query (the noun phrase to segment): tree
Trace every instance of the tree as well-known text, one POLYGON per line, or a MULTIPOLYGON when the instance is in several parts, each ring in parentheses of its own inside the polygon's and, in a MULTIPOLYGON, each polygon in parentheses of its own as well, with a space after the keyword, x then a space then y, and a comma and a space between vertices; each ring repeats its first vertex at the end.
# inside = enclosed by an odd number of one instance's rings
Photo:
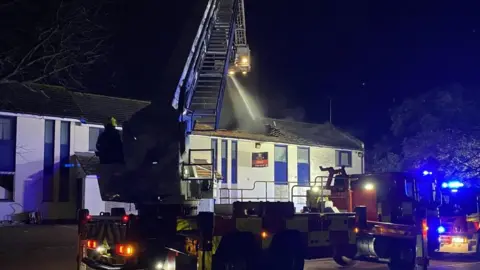
POLYGON ((13 1, 0 7, 0 21, 4 27, 0 41, 0 85, 19 84, 29 88, 33 85, 39 83, 46 84, 61 85, 71 88, 83 88, 82 78, 94 64, 103 59, 108 51, 111 34, 105 19, 105 8, 107 3, 103 1, 73 1, 67 2, 61 1, 55 4, 54 8, 44 4, 48 2, 38 1, 41 3, 13 1), (23 18, 32 18, 30 21, 23 18))
POLYGON ((401 154, 394 150, 395 145, 393 138, 385 136, 382 140, 374 145, 373 149, 367 152, 366 160, 367 166, 367 171, 374 172, 391 172, 402 171, 403 167, 403 158, 401 154))
POLYGON ((480 112, 474 99, 469 97, 464 89, 457 85, 433 90, 422 94, 415 98, 405 100, 401 105, 391 110, 391 116, 392 122, 391 129, 393 141, 390 145, 390 149, 382 149, 381 143, 376 145, 377 151, 373 151, 372 168, 376 171, 380 171, 384 168, 392 166, 392 162, 398 164, 393 166, 406 170, 426 168, 430 169, 436 169, 441 172, 447 177, 472 178, 480 176, 480 158, 478 154, 480 147, 480 112))
POLYGON ((478 134, 471 134, 458 130, 446 129, 444 130, 419 132, 418 134, 410 138, 406 138, 403 144, 403 152, 405 156, 405 164, 410 168, 420 168, 424 167, 431 168, 433 163, 436 163, 433 169, 443 172, 446 177, 457 177, 463 179, 471 179, 480 176, 480 157, 478 154, 480 150, 480 142, 478 134))

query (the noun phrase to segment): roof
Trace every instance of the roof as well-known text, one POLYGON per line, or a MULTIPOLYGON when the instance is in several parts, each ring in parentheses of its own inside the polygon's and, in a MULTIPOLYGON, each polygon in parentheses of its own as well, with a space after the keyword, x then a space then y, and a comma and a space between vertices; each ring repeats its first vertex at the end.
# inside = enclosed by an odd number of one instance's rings
POLYGON ((136 100, 112 97, 86 93, 69 91, 62 87, 57 86, 35 85, 33 90, 27 88, 19 85, 9 85, 0 87, 0 111, 38 115, 60 117, 78 119, 85 119, 87 123, 102 124, 108 117, 112 116, 116 118, 118 123, 122 123, 128 119, 136 112, 150 104, 149 102, 136 100))
POLYGON ((338 129, 330 124, 316 124, 283 120, 267 118, 263 118, 256 123, 256 128, 247 131, 243 130, 228 130, 206 131, 195 131, 194 134, 201 135, 245 139, 259 141, 264 141, 291 144, 313 146, 324 146, 348 149, 357 150, 363 150, 364 147, 362 142, 349 134, 338 129), (260 125, 264 127, 261 129, 257 128, 260 125))
MULTIPOLYGON (((101 124, 110 116, 115 117, 120 124, 129 119, 133 114, 147 106, 151 102, 69 91, 62 87, 53 86, 37 85, 34 90, 18 85, 10 85, 0 89, 0 111, 48 116, 83 119, 88 123, 101 124)), ((330 124, 315 124, 267 118, 263 118, 257 121, 252 121, 251 130, 237 130, 197 131, 193 134, 212 136, 284 143, 290 144, 316 146, 325 146, 348 149, 356 149, 363 150, 363 143, 347 133, 341 131, 330 124)))
POLYGON ((87 175, 97 175, 98 173, 99 167, 98 169, 99 163, 99 159, 94 153, 84 152, 76 152, 74 156, 76 159, 78 166, 78 167, 82 168, 83 172, 87 175))

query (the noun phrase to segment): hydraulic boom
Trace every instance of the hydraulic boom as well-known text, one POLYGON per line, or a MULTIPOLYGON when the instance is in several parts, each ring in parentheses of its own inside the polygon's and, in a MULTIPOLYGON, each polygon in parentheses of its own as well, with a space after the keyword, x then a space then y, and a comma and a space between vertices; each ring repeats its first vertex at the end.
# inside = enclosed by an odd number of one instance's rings
POLYGON ((243 0, 204 0, 195 7, 205 9, 200 21, 194 21, 189 23, 200 25, 195 35, 191 40, 192 44, 187 50, 182 51, 177 48, 173 53, 180 59, 186 59, 173 98, 165 100, 153 100, 152 104, 135 114, 123 127, 123 138, 125 158, 125 164, 101 164, 99 179, 101 195, 104 200, 128 202, 140 204, 158 202, 178 204, 189 199, 184 196, 189 184, 181 185, 182 163, 192 163, 181 156, 188 150, 188 135, 192 130, 201 129, 215 130, 218 125, 229 66, 233 66, 244 72, 250 71, 250 54, 245 35, 245 16, 243 0))

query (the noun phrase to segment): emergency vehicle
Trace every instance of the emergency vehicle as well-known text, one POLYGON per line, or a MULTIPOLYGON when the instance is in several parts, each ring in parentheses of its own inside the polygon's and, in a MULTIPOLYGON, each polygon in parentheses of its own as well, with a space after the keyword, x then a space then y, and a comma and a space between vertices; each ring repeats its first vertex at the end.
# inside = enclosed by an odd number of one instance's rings
POLYGON ((479 218, 478 189, 471 187, 466 187, 464 182, 454 180, 443 182, 439 184, 439 193, 440 197, 439 214, 438 219, 433 222, 434 226, 431 226, 434 233, 430 234, 432 238, 438 237, 438 245, 433 239, 429 242, 433 245, 432 249, 441 254, 449 253, 478 255, 480 251, 478 247, 479 233, 479 218))
MULTIPOLYGON (((213 159, 198 164, 193 157, 195 151, 203 151, 213 157, 213 149, 188 149, 188 134, 193 130, 217 129, 226 82, 229 76, 250 71, 250 54, 246 42, 243 0, 197 0, 189 6, 184 6, 178 11, 189 16, 178 43, 169 57, 167 75, 162 77, 162 87, 173 90, 170 96, 160 95, 148 106, 134 115, 123 126, 123 143, 125 164, 101 164, 98 173, 100 191, 103 201, 134 202, 138 215, 127 215, 124 208, 112 208, 111 212, 95 216, 89 215, 88 208, 78 212, 79 227, 78 269, 136 270, 145 269, 203 269, 270 269, 303 270, 305 258, 327 257, 325 250, 330 250, 336 262, 347 266, 356 259, 384 263, 394 270, 425 269, 429 262, 424 250, 426 240, 422 233, 422 223, 428 212, 418 199, 415 179, 404 174, 348 176, 336 177, 333 187, 311 183, 310 202, 309 210, 297 215, 292 202, 236 202, 231 205, 214 205, 215 173, 213 159), (189 173, 200 166, 212 172, 209 178, 199 178, 189 173), (329 189, 329 196, 322 193, 329 189)), ((339 170, 329 169, 331 177, 339 170)))

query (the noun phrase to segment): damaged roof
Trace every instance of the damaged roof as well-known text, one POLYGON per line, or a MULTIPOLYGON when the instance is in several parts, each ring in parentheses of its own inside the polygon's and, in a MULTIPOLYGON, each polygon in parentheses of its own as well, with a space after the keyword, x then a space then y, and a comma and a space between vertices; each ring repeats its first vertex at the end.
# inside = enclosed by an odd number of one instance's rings
MULTIPOLYGON (((69 91, 62 87, 55 86, 37 85, 33 90, 17 85, 10 85, 0 88, 0 111, 38 115, 71 118, 80 120, 84 119, 87 123, 102 124, 104 120, 111 116, 115 117, 120 124, 127 120, 136 112, 147 106, 151 102, 69 91)), ((302 145, 317 146, 326 146, 339 148, 364 150, 363 143, 347 133, 340 130, 329 124, 315 124, 268 118, 264 118, 251 125, 257 127, 253 130, 238 130, 196 131, 192 134, 211 136, 274 142, 302 145)))
POLYGON ((112 97, 86 93, 70 91, 62 87, 56 86, 40 85, 36 85, 31 89, 18 85, 3 86, 0 90, 0 111, 16 113, 21 113, 45 116, 64 117, 64 118, 83 119, 88 123, 97 124, 103 124, 106 118, 114 116, 120 124, 128 119, 135 113, 149 104, 149 102, 136 100, 112 97))
POLYGON ((267 118, 260 119, 260 124, 265 127, 261 130, 252 131, 238 130, 197 131, 193 134, 220 137, 224 137, 262 141, 274 142, 290 144, 313 146, 324 146, 348 149, 357 150, 364 150, 364 143, 345 132, 341 131, 330 124, 316 124, 292 121, 267 118))

